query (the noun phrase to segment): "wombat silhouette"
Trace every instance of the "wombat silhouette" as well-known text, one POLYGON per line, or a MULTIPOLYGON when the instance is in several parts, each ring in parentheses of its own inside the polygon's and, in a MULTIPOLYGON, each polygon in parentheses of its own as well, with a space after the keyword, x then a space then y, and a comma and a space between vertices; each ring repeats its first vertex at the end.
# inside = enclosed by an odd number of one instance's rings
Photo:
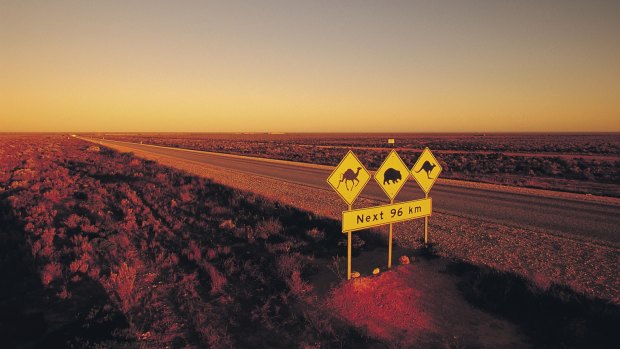
POLYGON ((433 171, 436 166, 436 164, 431 164, 429 161, 425 161, 420 169, 415 172, 418 173, 423 170, 427 173, 428 180, 429 179, 434 179, 430 177, 430 173, 433 171))
POLYGON ((393 168, 388 168, 384 173, 384 179, 383 183, 384 185, 397 183, 398 181, 402 179, 400 171, 397 170, 393 168), (389 182, 391 181, 392 183, 389 182))
POLYGON ((346 189, 350 191, 358 184, 359 184, 359 179, 357 178, 361 169, 359 166, 355 172, 351 169, 347 169, 342 175, 341 179, 338 184, 336 188, 338 188, 340 184, 341 184, 344 180, 346 189), (352 186, 349 190, 348 183, 350 181, 352 182, 352 186))

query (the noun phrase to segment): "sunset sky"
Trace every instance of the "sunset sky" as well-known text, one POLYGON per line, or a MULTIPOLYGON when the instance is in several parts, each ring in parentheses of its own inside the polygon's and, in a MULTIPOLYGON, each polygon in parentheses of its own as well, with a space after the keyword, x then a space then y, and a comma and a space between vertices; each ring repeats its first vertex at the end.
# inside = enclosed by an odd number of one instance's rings
POLYGON ((548 1, 544 0, 366 1, 250 1, 58 1, 0 0, 0 132, 31 131, 190 131, 194 132, 263 131, 302 132, 370 132, 620 131, 620 1, 548 1))

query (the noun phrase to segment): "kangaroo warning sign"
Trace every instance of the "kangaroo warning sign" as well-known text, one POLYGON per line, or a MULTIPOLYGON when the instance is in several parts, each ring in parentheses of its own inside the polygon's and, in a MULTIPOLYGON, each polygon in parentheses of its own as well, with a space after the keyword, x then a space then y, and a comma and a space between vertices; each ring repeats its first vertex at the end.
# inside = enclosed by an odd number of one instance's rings
POLYGON ((414 165, 411 170, 411 174, 427 196, 442 170, 442 168, 428 147, 424 149, 424 150, 414 165))
POLYGON ((409 170, 397 153, 393 149, 376 172, 375 172, 374 177, 379 185, 392 202, 394 199, 409 177, 409 170))
POLYGON ((327 181, 332 188, 339 194, 348 205, 352 205, 359 194, 363 189, 370 179, 370 174, 351 150, 348 152, 328 178, 327 181))

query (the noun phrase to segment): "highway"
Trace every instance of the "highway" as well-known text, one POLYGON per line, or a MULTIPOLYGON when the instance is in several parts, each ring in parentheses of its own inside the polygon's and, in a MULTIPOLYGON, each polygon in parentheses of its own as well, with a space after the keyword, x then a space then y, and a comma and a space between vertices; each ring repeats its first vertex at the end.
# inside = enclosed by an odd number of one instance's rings
MULTIPOLYGON (((540 232, 587 240, 592 242, 616 247, 620 247, 620 206, 598 202, 569 199, 467 187, 437 182, 432 189, 429 196, 433 198, 433 211, 484 220, 512 227, 524 228, 540 232)), ((249 157, 236 157, 220 154, 161 147, 131 143, 96 139, 97 142, 117 144, 125 147, 207 164, 251 174, 276 178, 280 180, 333 191, 325 180, 334 169, 323 167, 313 167, 293 162, 277 162, 249 157)), ((425 197, 423 192, 411 177, 396 198, 396 202, 425 197)), ((372 178, 360 196, 388 202, 387 196, 372 178)), ((334 201, 338 198, 334 192, 334 201)))

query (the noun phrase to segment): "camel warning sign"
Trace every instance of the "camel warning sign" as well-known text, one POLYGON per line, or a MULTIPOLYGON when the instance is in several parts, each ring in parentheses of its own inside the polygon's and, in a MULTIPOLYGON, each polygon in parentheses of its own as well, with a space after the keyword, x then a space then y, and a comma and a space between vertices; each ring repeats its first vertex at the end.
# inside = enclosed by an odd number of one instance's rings
POLYGON ((379 185, 392 202, 394 199, 409 177, 409 170, 400 157, 393 149, 376 172, 375 172, 374 177, 379 185))
POLYGON ((363 189, 370 179, 370 174, 351 150, 348 152, 328 178, 327 181, 332 188, 339 194, 348 205, 352 205, 359 194, 363 189))
POLYGON ((442 168, 428 147, 426 147, 414 165, 411 170, 411 174, 425 193, 427 195, 441 172, 442 168))

